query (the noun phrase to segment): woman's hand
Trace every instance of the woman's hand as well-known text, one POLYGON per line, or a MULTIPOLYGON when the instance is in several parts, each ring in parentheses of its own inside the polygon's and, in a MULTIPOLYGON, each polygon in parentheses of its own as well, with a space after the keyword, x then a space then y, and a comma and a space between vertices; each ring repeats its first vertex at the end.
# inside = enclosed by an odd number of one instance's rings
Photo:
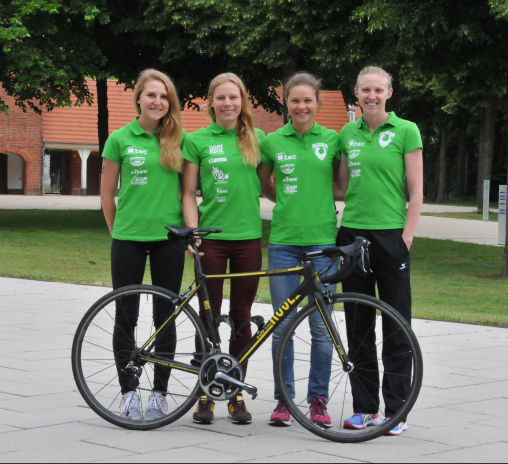
POLYGON ((405 234, 407 233, 405 231, 402 235, 402 237, 409 251, 412 245, 413 240, 413 236, 409 236, 409 234, 405 234))
MULTIPOLYGON (((188 245, 188 253, 190 258, 193 259, 194 259, 195 252, 192 246, 190 245, 188 245)), ((196 247, 199 247, 201 244, 201 240, 197 239, 199 240, 196 240, 196 247)), ((204 256, 204 253, 199 253, 200 257, 204 256)))

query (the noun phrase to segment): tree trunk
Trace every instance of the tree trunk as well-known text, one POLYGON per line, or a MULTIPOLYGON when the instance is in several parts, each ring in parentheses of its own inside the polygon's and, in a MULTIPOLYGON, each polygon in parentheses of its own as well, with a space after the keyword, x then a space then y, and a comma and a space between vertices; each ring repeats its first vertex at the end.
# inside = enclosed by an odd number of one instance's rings
POLYGON ((491 180, 493 156, 494 155, 495 133, 495 128, 497 104, 497 92, 493 92, 488 99, 488 104, 483 113, 481 119, 478 168, 477 189, 477 207, 483 210, 483 202, 484 180, 491 180))
MULTIPOLYGON (((504 276, 508 276, 508 214, 506 214, 506 232, 507 230, 505 241, 505 246, 503 263, 502 274, 504 276)), ((508 149, 507 151, 507 184, 508 182, 508 149)), ((507 136, 507 150, 508 148, 508 134, 507 136)), ((508 90, 507 91, 507 104, 508 102, 508 90)), ((507 209, 505 205, 505 207, 505 212, 507 209)), ((508 79, 507 81, 507 86, 508 84, 508 79)), ((507 88, 508 89, 508 85, 507 88)))
POLYGON ((283 73, 283 108, 284 124, 287 124, 289 121, 289 117, 286 99, 285 96, 285 90, 287 81, 297 72, 297 68, 299 47, 296 45, 290 45, 288 52, 289 63, 283 67, 283 73))
POLYGON ((97 90, 98 116, 98 131, 99 147, 100 155, 102 156, 105 144, 109 136, 109 122, 108 99, 108 83, 106 78, 101 78, 96 80, 97 90))
POLYGON ((448 133, 450 128, 450 124, 448 124, 443 127, 441 134, 441 137, 439 159, 439 170, 438 185, 437 192, 436 203, 445 203, 447 172, 447 151, 448 133))
POLYGON ((467 124, 465 118, 460 118, 458 125, 458 146, 457 169, 457 177, 455 187, 454 196, 461 198, 465 196, 465 186, 467 171, 468 152, 467 149, 467 124))
POLYGON ((395 112, 398 116, 400 107, 400 75, 398 67, 388 67, 387 70, 392 76, 393 95, 386 103, 386 112, 395 112))
POLYGON ((440 161, 439 156, 434 163, 435 164, 434 173, 434 179, 428 194, 428 197, 429 201, 434 202, 436 201, 438 191, 439 179, 440 165, 440 161))

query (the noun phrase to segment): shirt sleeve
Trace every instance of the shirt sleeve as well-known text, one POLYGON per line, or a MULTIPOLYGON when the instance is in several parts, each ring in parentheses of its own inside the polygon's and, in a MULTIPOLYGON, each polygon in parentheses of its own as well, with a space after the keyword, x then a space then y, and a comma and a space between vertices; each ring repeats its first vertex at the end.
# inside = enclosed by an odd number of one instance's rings
POLYGON ((106 158, 119 164, 121 164, 121 157, 120 148, 117 137, 114 131, 108 138, 105 145, 102 156, 104 158, 106 158))
POLYGON ((180 143, 180 148, 183 148, 184 142, 187 136, 187 132, 183 129, 182 128, 182 133, 180 143))
POLYGON ((341 131, 339 141, 339 158, 341 154, 345 154, 343 155, 348 156, 348 152, 345 146, 344 142, 347 137, 346 137, 344 132, 345 127, 343 127, 343 129, 341 131))
POLYGON ((413 151, 419 148, 423 148, 423 146, 420 132, 418 127, 415 123, 411 123, 408 127, 405 133, 404 146, 404 155, 413 151))
POLYGON ((182 151, 184 159, 192 163, 199 165, 201 160, 199 150, 191 134, 186 137, 184 142, 182 151))
POLYGON ((265 134, 261 129, 255 128, 256 136, 257 134, 258 138, 259 142, 260 142, 265 138, 265 134))
POLYGON ((272 159, 269 154, 269 139, 265 137, 261 141, 260 145, 261 155, 261 162, 266 165, 273 166, 274 163, 272 159))

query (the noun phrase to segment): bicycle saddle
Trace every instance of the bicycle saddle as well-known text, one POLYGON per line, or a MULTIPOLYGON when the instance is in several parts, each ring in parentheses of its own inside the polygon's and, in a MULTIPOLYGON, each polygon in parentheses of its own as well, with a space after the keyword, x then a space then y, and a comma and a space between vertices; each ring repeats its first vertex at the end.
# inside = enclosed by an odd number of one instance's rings
POLYGON ((178 227, 170 226, 166 226, 165 228, 170 233, 168 234, 177 238, 187 238, 191 236, 197 235, 201 235, 205 234, 208 235, 214 233, 220 233, 223 231, 219 229, 196 228, 178 227))

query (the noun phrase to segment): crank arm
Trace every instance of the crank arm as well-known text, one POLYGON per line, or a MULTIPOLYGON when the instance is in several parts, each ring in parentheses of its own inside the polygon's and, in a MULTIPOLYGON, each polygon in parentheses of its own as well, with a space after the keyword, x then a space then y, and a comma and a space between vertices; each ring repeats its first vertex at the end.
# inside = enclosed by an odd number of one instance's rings
POLYGON ((252 399, 254 399, 258 396, 256 387, 249 385, 236 379, 221 372, 217 372, 215 376, 215 380, 224 385, 231 384, 243 389, 252 396, 252 399))

